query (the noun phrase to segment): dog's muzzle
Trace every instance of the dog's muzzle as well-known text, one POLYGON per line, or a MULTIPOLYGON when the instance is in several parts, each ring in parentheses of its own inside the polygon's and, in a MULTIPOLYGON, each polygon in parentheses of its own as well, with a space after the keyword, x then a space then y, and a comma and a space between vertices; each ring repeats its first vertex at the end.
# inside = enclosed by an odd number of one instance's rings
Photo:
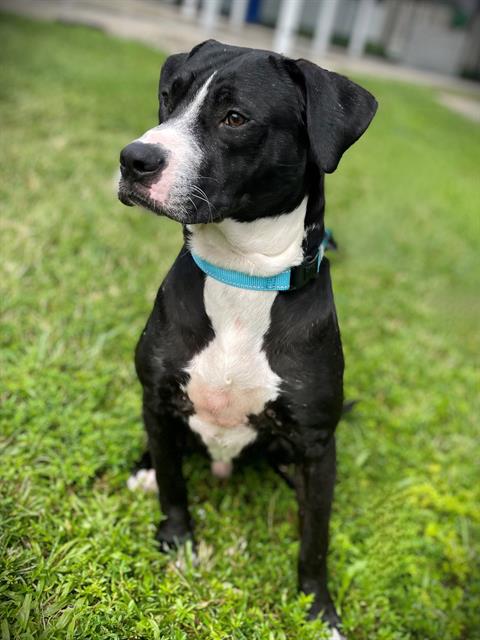
POLYGON ((145 187, 150 187, 153 183, 158 181, 162 173, 168 162, 168 152, 164 147, 158 144, 149 144, 138 141, 134 141, 126 146, 120 153, 120 170, 122 178, 122 186, 119 191, 119 199, 126 205, 133 206, 138 198, 134 196, 145 196, 145 187))

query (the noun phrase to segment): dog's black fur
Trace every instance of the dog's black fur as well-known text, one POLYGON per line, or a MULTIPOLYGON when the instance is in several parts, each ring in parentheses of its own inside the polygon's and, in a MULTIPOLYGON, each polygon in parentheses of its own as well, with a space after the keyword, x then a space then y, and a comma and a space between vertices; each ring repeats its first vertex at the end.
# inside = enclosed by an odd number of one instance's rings
MULTIPOLYGON (((215 71, 215 84, 200 112, 196 134, 205 152, 197 181, 211 202, 196 201, 196 207, 187 205, 180 221, 186 223, 216 221, 229 217, 242 222, 292 211, 308 195, 305 225, 304 256, 314 255, 324 232, 324 174, 334 171, 344 151, 360 137, 376 112, 377 102, 367 91, 347 79, 304 60, 294 61, 273 53, 228 46, 210 40, 187 53, 169 57, 162 69, 159 92, 159 120, 166 123, 215 71), (227 111, 240 107, 248 118, 246 126, 233 128, 218 126, 227 111)), ((335 430, 342 413, 344 362, 331 285, 329 263, 323 259, 317 279, 296 291, 279 292, 272 306, 270 327, 262 343, 269 365, 282 381, 280 395, 258 415, 250 416, 250 423, 258 432, 258 439, 248 448, 262 451, 275 465, 294 464, 294 482, 299 506, 301 543, 298 567, 300 589, 315 596, 310 616, 321 615, 334 628, 340 624, 327 587, 328 527, 335 481, 335 430)), ((184 244, 159 291, 152 312, 136 350, 136 368, 143 387, 143 411, 149 450, 155 468, 163 517, 156 536, 161 543, 174 544, 193 536, 193 525, 188 506, 186 485, 182 473, 182 457, 192 436, 186 420, 194 408, 181 387, 187 382, 186 366, 215 336, 205 308, 203 294, 205 275, 196 265, 184 244)), ((124 157, 120 197, 126 204, 138 203, 158 211, 142 194, 142 188, 152 177, 136 175, 124 157)), ((176 213, 167 209, 163 212, 175 219, 176 213)))

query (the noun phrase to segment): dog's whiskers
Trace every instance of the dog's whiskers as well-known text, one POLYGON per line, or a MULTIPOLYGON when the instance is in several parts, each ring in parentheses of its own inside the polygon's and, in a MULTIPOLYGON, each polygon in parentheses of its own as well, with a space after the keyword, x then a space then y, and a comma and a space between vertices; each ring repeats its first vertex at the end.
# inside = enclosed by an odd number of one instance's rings
POLYGON ((197 198, 203 201, 207 204, 209 212, 209 222, 213 222, 214 219, 212 210, 213 206, 204 190, 197 186, 194 183, 191 187, 193 192, 191 197, 197 198))
POLYGON ((198 209, 196 205, 191 197, 187 196, 189 201, 191 202, 195 209, 195 211, 198 211, 198 209))

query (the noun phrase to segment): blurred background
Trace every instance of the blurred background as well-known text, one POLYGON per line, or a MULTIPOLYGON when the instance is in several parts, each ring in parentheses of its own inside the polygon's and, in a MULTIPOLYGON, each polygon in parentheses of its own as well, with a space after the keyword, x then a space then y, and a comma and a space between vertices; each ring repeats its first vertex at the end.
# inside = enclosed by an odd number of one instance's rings
POLYGON ((199 547, 198 563, 187 553, 159 555, 152 536, 160 515, 156 496, 127 492, 126 478, 145 445, 140 413, 141 392, 133 367, 133 352, 160 283, 182 244, 180 225, 117 202, 115 180, 121 148, 157 123, 157 86, 160 68, 169 53, 188 50, 208 37, 308 58, 327 68, 343 72, 370 90, 379 101, 379 111, 363 138, 346 153, 337 171, 326 178, 326 219, 340 246, 329 258, 346 359, 346 398, 360 401, 338 428, 338 484, 332 520, 330 586, 349 640, 472 640, 480 639, 480 368, 480 82, 480 2, 473 0, 181 0, 0 0, 0 607, 0 636, 7 638, 270 640, 316 640, 324 636, 320 623, 305 623, 308 602, 296 593, 297 517, 294 496, 267 467, 241 469, 223 486, 212 477, 206 460, 191 458, 185 464, 199 547))
POLYGON ((58 19, 97 26, 116 34, 135 38, 161 47, 167 52, 190 49, 203 37, 215 37, 246 46, 269 48, 288 55, 304 55, 313 59, 326 57, 334 62, 352 67, 364 59, 360 67, 381 73, 402 74, 392 65, 480 80, 480 0, 3 0, 1 5, 11 10, 50 19, 58 19))

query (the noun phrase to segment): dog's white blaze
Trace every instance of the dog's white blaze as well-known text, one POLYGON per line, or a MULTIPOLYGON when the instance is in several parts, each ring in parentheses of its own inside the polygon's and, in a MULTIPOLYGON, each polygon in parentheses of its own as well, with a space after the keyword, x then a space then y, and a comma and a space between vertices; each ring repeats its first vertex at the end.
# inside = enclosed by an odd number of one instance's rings
POLYGON ((207 95, 209 86, 214 75, 212 74, 197 93, 191 103, 177 116, 145 132, 137 141, 149 144, 158 144, 165 148, 168 153, 168 161, 158 180, 151 185, 149 194, 151 198, 161 205, 168 205, 171 209, 176 206, 181 207, 190 190, 192 180, 194 180, 202 159, 202 151, 194 135, 196 121, 202 105, 207 95))
MULTIPOLYGON (((238 455, 243 448, 255 440, 257 432, 249 425, 248 416, 261 413, 266 403, 277 398, 281 380, 271 369, 263 349, 263 339, 270 325, 271 308, 277 295, 277 291, 252 291, 229 286, 207 276, 205 280, 204 295, 205 307, 215 333, 214 339, 192 359, 186 370, 190 377, 185 389, 194 406, 195 413, 189 419, 190 428, 200 435, 215 462, 228 463, 238 455)), ((305 208, 301 207, 290 214, 285 214, 274 219, 243 223, 226 220, 217 224, 191 226, 191 248, 204 258, 222 267, 264 275, 279 272, 302 260, 302 243, 305 208)))

